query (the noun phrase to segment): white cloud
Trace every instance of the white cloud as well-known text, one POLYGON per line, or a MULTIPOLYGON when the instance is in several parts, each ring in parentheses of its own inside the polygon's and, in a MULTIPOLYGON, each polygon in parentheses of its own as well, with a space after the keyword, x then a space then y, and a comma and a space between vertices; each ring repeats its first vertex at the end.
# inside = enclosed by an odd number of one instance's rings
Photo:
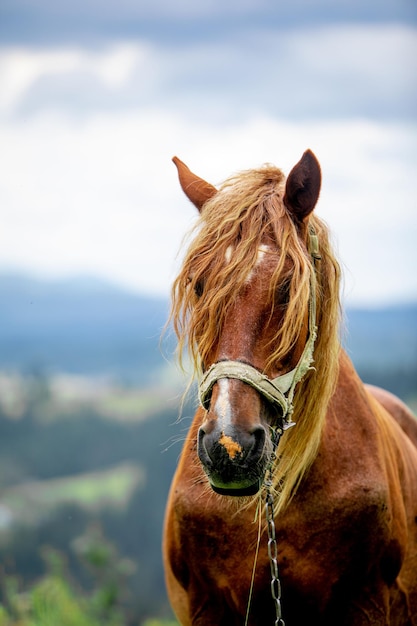
POLYGON ((416 44, 415 29, 393 25, 367 29, 348 26, 286 33, 260 32, 232 41, 165 48, 140 42, 117 44, 103 50, 4 48, 0 54, 0 267, 17 268, 54 276, 88 272, 117 280, 136 289, 167 294, 174 271, 176 254, 183 236, 194 219, 194 211, 179 190, 170 156, 177 154, 198 173, 215 184, 237 170, 272 161, 288 172, 307 146, 313 149, 321 161, 324 179, 319 211, 332 227, 347 269, 347 294, 351 301, 366 303, 411 298, 417 296, 416 251, 417 220, 414 185, 417 162, 417 127, 410 117, 397 120, 395 115, 384 118, 348 117, 349 103, 363 101, 365 112, 370 99, 389 100, 391 91, 404 83, 407 72, 400 59, 416 44), (311 109, 330 109, 346 99, 345 116, 313 115, 311 109), (277 103, 302 107, 303 117, 285 117, 277 103), (364 93, 350 93, 360 82, 364 93), (65 82, 64 95, 58 93, 65 82))
POLYGON ((148 52, 145 44, 131 43, 119 43, 100 51, 93 51, 73 47, 41 50, 19 47, 5 48, 0 55, 0 112, 4 114, 11 113, 21 103, 38 81, 48 79, 53 83, 59 76, 83 74, 89 75, 97 79, 110 89, 122 89, 126 84, 134 71, 144 65, 148 52))
POLYGON ((224 128, 191 124, 183 118, 169 116, 163 111, 143 111, 126 115, 101 115, 80 126, 63 117, 39 116, 1 128, 2 226, 0 237, 0 263, 49 275, 86 272, 101 275, 145 291, 167 293, 173 277, 176 254, 184 234, 194 220, 194 210, 180 192, 170 157, 176 152, 200 175, 216 183, 238 169, 255 166, 265 161, 274 162, 288 172, 306 147, 313 147, 321 161, 324 175, 324 185, 319 211, 334 231, 345 263, 349 266, 348 291, 351 300, 368 302, 410 297, 417 292, 415 268, 417 261, 413 233, 417 232, 413 176, 416 160, 409 161, 412 146, 416 144, 416 128, 401 126, 386 127, 366 122, 303 124, 292 125, 267 118, 259 119, 224 128))

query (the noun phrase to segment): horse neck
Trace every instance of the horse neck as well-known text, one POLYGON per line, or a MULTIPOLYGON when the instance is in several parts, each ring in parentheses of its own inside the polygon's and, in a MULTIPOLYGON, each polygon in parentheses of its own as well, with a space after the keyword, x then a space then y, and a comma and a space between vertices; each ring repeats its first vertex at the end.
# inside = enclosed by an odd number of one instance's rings
MULTIPOLYGON (((340 366, 343 366, 344 356, 337 338, 333 335, 333 345, 327 344, 327 357, 319 352, 325 348, 320 344, 320 338, 316 347, 315 356, 315 368, 307 374, 306 378, 299 384, 294 401, 294 408, 293 419, 296 426, 285 433, 279 446, 277 462, 274 471, 274 487, 276 492, 275 505, 276 513, 283 511, 291 501, 304 477, 316 459, 322 439, 322 435, 327 417, 329 405, 336 388, 340 383, 340 366)), ((327 337, 322 337, 321 342, 326 345, 327 337)))

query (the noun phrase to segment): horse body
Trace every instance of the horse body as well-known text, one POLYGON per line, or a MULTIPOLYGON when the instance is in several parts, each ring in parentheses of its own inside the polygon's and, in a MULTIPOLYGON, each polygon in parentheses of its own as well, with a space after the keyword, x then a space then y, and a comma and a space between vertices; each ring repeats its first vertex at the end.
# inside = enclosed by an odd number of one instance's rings
MULTIPOLYGON (((336 391, 329 408, 332 419, 327 420, 317 458, 287 511, 276 520, 283 599, 283 613, 287 624, 312 624, 358 626, 368 624, 397 626, 416 623, 417 607, 416 563, 417 557, 417 483, 415 478, 417 454, 411 442, 392 418, 365 390, 344 354, 339 376, 344 380, 343 393, 336 391), (388 441, 381 440, 373 411, 379 411, 388 441), (391 448, 392 456, 388 461, 380 454, 383 445, 391 448)), ((172 485, 165 530, 166 544, 165 549, 167 578, 173 604, 182 625, 224 626, 244 623, 258 536, 258 526, 255 521, 256 501, 251 506, 239 508, 229 499, 207 491, 207 477, 196 459, 197 431, 205 416, 199 408, 185 443, 183 455, 172 485)), ((248 625, 274 623, 274 612, 269 589, 269 566, 266 548, 267 540, 263 530, 248 625)))
MULTIPOLYGON (((363 385, 343 349, 338 351, 335 381, 328 395, 316 448, 305 469, 293 483, 291 495, 277 510, 275 521, 284 618, 287 626, 307 624, 320 626, 417 625, 417 427, 413 416, 400 401, 386 392, 363 385)), ((247 496, 247 487, 257 483, 243 475, 258 472, 262 481, 267 461, 271 452, 268 428, 276 415, 258 390, 239 379, 221 378, 215 382, 206 408, 198 407, 185 442, 168 501, 164 535, 164 559, 168 592, 174 609, 182 626, 272 625, 276 618, 271 592, 266 528, 262 517, 263 491, 247 496)), ((221 322, 217 320, 220 331, 204 354, 203 370, 218 361, 249 363, 272 378, 297 366, 309 333, 308 311, 301 320, 290 352, 276 362, 268 362, 275 327, 285 325, 281 318, 292 292, 266 315, 264 308, 266 289, 279 258, 273 255, 261 264, 259 252, 221 322)), ((297 425, 284 435, 278 451, 277 466, 285 461, 285 450, 297 450, 296 428, 302 433, 304 419, 314 420, 316 415, 297 415, 296 404, 309 383, 302 382, 294 401, 297 425)), ((193 186, 211 196, 216 192, 193 179, 193 186)), ((319 328, 326 311, 322 305, 318 316, 319 328)), ((314 384, 316 373, 308 372, 307 377, 314 384)), ((294 270, 283 265, 283 276, 294 270)), ((278 500, 282 482, 275 484, 278 500)), ((291 473, 291 468, 280 479, 283 483, 291 473)), ((267 236, 262 245, 273 246, 267 236)), ((197 293, 201 299, 201 275, 197 293)), ((316 352, 322 349, 319 336, 316 352)), ((309 202, 314 205, 319 191, 309 202)), ((292 182, 287 180, 286 195, 292 182)), ((181 185, 188 190, 188 180, 181 185)))

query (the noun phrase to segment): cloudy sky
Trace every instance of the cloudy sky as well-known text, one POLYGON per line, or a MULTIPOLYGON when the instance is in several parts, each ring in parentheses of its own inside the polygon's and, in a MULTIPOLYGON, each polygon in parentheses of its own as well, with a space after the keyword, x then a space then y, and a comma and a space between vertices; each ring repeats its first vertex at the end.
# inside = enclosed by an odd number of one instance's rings
POLYGON ((184 233, 194 223, 194 210, 180 192, 171 158, 175 153, 195 171, 215 185, 235 171, 271 162, 288 171, 308 146, 317 154, 323 169, 323 188, 317 211, 330 225, 345 271, 345 298, 351 304, 370 306, 417 300, 417 95, 417 13, 415 0, 230 0, 74 0, 65 3, 54 0, 0 0, 0 271, 21 271, 52 278, 86 274, 106 278, 140 292, 167 295, 178 264, 176 258, 184 233))

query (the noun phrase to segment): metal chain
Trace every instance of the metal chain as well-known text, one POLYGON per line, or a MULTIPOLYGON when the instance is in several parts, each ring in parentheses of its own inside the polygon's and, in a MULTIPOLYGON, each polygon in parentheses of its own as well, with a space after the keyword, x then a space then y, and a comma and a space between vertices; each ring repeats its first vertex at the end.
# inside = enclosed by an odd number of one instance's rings
POLYGON ((265 480, 266 496, 265 511, 266 515, 268 538, 268 555, 270 564, 271 578, 271 594, 274 602, 276 615, 275 626, 286 626, 282 617, 281 604, 281 585, 279 577, 278 564, 278 555, 274 516, 274 499, 272 491, 272 483, 273 469, 276 458, 276 450, 283 432, 282 427, 277 427, 273 429, 272 440, 273 448, 265 480))

